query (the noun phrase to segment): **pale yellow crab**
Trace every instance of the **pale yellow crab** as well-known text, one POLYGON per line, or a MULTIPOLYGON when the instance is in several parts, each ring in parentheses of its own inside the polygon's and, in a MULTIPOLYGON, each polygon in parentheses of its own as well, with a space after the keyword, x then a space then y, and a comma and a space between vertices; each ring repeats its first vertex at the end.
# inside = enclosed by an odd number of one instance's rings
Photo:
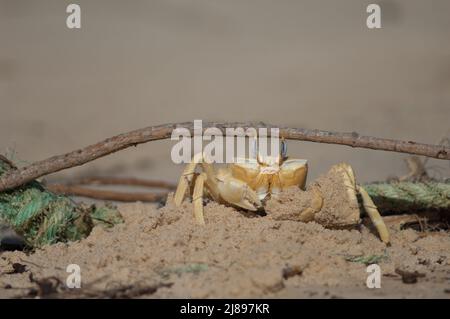
MULTIPOLYGON (((240 158, 224 167, 214 168, 210 162, 203 153, 196 154, 184 170, 180 178, 174 198, 175 205, 180 206, 193 181, 194 187, 192 191, 192 200, 194 207, 194 215, 198 224, 205 224, 203 213, 203 197, 207 196, 218 203, 235 206, 251 211, 264 210, 264 202, 271 197, 275 197, 284 189, 297 185, 301 190, 305 189, 308 167, 306 159, 291 159, 287 157, 287 150, 285 141, 281 140, 280 152, 278 156, 262 156, 258 154, 253 158, 240 158), (203 172, 199 173, 195 172, 197 165, 202 166, 203 172)), ((375 205, 365 190, 356 184, 355 178, 351 166, 344 163, 332 167, 342 173, 344 183, 348 191, 348 196, 353 202, 357 202, 356 193, 360 194, 363 201, 363 205, 367 213, 376 227, 383 242, 389 243, 389 233, 375 205)), ((312 202, 311 207, 302 212, 305 221, 310 220, 309 216, 320 210, 324 200, 318 196, 312 202)))

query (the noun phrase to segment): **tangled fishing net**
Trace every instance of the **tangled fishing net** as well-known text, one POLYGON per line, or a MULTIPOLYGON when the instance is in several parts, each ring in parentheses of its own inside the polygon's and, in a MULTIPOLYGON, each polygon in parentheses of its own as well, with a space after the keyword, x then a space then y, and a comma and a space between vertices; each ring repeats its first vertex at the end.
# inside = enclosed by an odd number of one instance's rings
POLYGON ((443 182, 432 181, 420 182, 404 182, 382 183, 375 183, 364 185, 364 187, 380 211, 392 213, 413 212, 429 210, 450 211, 450 180, 443 182))
MULTIPOLYGON (((38 181, 33 181, 21 187, 8 191, 0 192, 0 223, 4 223, 10 225, 18 234, 22 236, 28 247, 40 247, 44 245, 53 244, 57 242, 65 242, 79 240, 87 236, 91 231, 94 226, 99 225, 109 227, 122 222, 122 218, 119 212, 113 207, 108 205, 102 207, 98 207, 94 205, 88 206, 80 205, 74 202, 68 197, 62 195, 58 195, 48 191, 38 181)), ((14 167, 11 163, 0 158, 0 176, 14 167)))

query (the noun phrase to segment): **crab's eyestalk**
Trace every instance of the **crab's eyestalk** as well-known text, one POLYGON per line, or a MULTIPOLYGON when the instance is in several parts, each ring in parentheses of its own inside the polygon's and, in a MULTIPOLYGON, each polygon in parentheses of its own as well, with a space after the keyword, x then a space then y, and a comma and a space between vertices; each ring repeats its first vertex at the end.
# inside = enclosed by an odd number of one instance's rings
POLYGON ((287 158, 287 144, 284 138, 281 139, 280 154, 280 163, 286 160, 287 158))

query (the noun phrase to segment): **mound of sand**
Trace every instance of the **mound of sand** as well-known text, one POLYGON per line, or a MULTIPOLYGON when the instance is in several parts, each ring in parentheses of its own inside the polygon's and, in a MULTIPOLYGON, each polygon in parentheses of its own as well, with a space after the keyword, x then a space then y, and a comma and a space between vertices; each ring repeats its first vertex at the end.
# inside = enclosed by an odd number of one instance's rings
POLYGON ((346 172, 342 165, 350 170, 351 168, 345 164, 339 164, 333 166, 327 173, 322 175, 307 187, 306 191, 299 191, 298 187, 292 187, 285 190, 278 196, 267 201, 265 208, 271 218, 278 220, 295 220, 305 222, 314 221, 328 228, 349 228, 357 226, 360 220, 360 211, 354 188, 354 179, 345 179, 346 172), (353 183, 353 188, 348 186, 347 183, 353 183))
MULTIPOLYGON (((448 232, 419 233, 413 230, 392 230, 392 245, 388 247, 366 227, 349 230, 329 230, 315 222, 305 223, 294 220, 280 220, 269 214, 265 217, 242 212, 213 202, 206 205, 205 210, 206 225, 202 227, 195 224, 191 204, 186 201, 181 208, 173 207, 170 197, 167 205, 159 210, 155 206, 138 203, 119 206, 125 222, 107 230, 96 226, 88 238, 77 242, 48 246, 29 254, 22 252, 3 252, 0 256, 0 297, 45 294, 41 285, 35 283, 53 277, 54 282, 61 281, 63 287, 68 275, 65 268, 70 264, 77 264, 81 267, 82 289, 65 290, 60 296, 100 296, 103 291, 126 291, 120 287, 144 287, 133 292, 132 296, 159 298, 167 297, 190 298, 219 297, 243 298, 252 297, 286 297, 290 298, 307 297, 449 297, 450 251, 450 238, 448 232), (381 289, 367 289, 366 284, 366 264, 375 261, 380 265, 382 272, 381 289)), ((289 208, 278 205, 279 209, 289 213, 289 208)))

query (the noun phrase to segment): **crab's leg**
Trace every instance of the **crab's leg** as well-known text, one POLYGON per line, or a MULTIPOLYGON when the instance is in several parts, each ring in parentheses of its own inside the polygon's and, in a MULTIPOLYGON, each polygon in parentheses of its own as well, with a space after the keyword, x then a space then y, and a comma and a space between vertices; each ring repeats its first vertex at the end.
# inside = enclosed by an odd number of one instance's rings
POLYGON ((356 184, 355 177, 352 169, 348 164, 340 163, 336 167, 344 169, 347 178, 344 182, 348 192, 349 198, 356 200, 356 190, 360 194, 363 202, 363 206, 365 210, 372 222, 376 228, 381 239, 385 243, 389 243, 389 233, 387 228, 376 206, 369 195, 364 188, 356 184))
POLYGON ((193 156, 191 163, 187 164, 181 176, 175 193, 174 200, 176 206, 180 206, 183 200, 190 183, 191 183, 194 175, 197 164, 203 161, 203 153, 199 153, 193 156))
POLYGON ((389 243, 389 233, 387 228, 376 206, 367 192, 362 186, 358 186, 358 190, 360 194, 363 201, 363 205, 366 212, 369 216, 372 222, 376 228, 380 236, 381 240, 385 243, 389 243))
POLYGON ((334 166, 337 169, 339 169, 343 170, 344 176, 344 186, 346 187, 347 195, 348 198, 352 204, 355 204, 355 206, 358 206, 357 193, 356 194, 357 189, 356 180, 352 167, 350 165, 343 163, 341 163, 334 166))
POLYGON ((300 220, 304 222, 308 222, 314 220, 314 215, 322 209, 324 200, 320 191, 315 187, 311 189, 311 191, 313 195, 313 198, 311 202, 311 207, 309 207, 303 210, 300 214, 300 220))
POLYGON ((207 174, 203 173, 199 175, 198 175, 195 181, 195 184, 193 192, 193 193, 194 215, 195 219, 198 224, 203 225, 205 224, 203 212, 203 202, 204 184, 206 179, 206 175, 207 174))
POLYGON ((183 200, 190 183, 192 181, 195 170, 197 163, 193 161, 187 165, 182 174, 179 180, 179 182, 175 193, 174 200, 176 206, 180 206, 183 200))
POLYGON ((206 154, 198 153, 193 158, 191 162, 186 167, 183 171, 181 176, 175 193, 174 200, 176 206, 180 206, 182 202, 192 180, 195 173, 196 166, 200 163, 202 167, 206 174, 203 182, 207 182, 209 190, 212 196, 217 200, 217 196, 218 192, 216 184, 214 180, 215 176, 214 170, 211 164, 204 161, 209 159, 204 155, 206 154))

